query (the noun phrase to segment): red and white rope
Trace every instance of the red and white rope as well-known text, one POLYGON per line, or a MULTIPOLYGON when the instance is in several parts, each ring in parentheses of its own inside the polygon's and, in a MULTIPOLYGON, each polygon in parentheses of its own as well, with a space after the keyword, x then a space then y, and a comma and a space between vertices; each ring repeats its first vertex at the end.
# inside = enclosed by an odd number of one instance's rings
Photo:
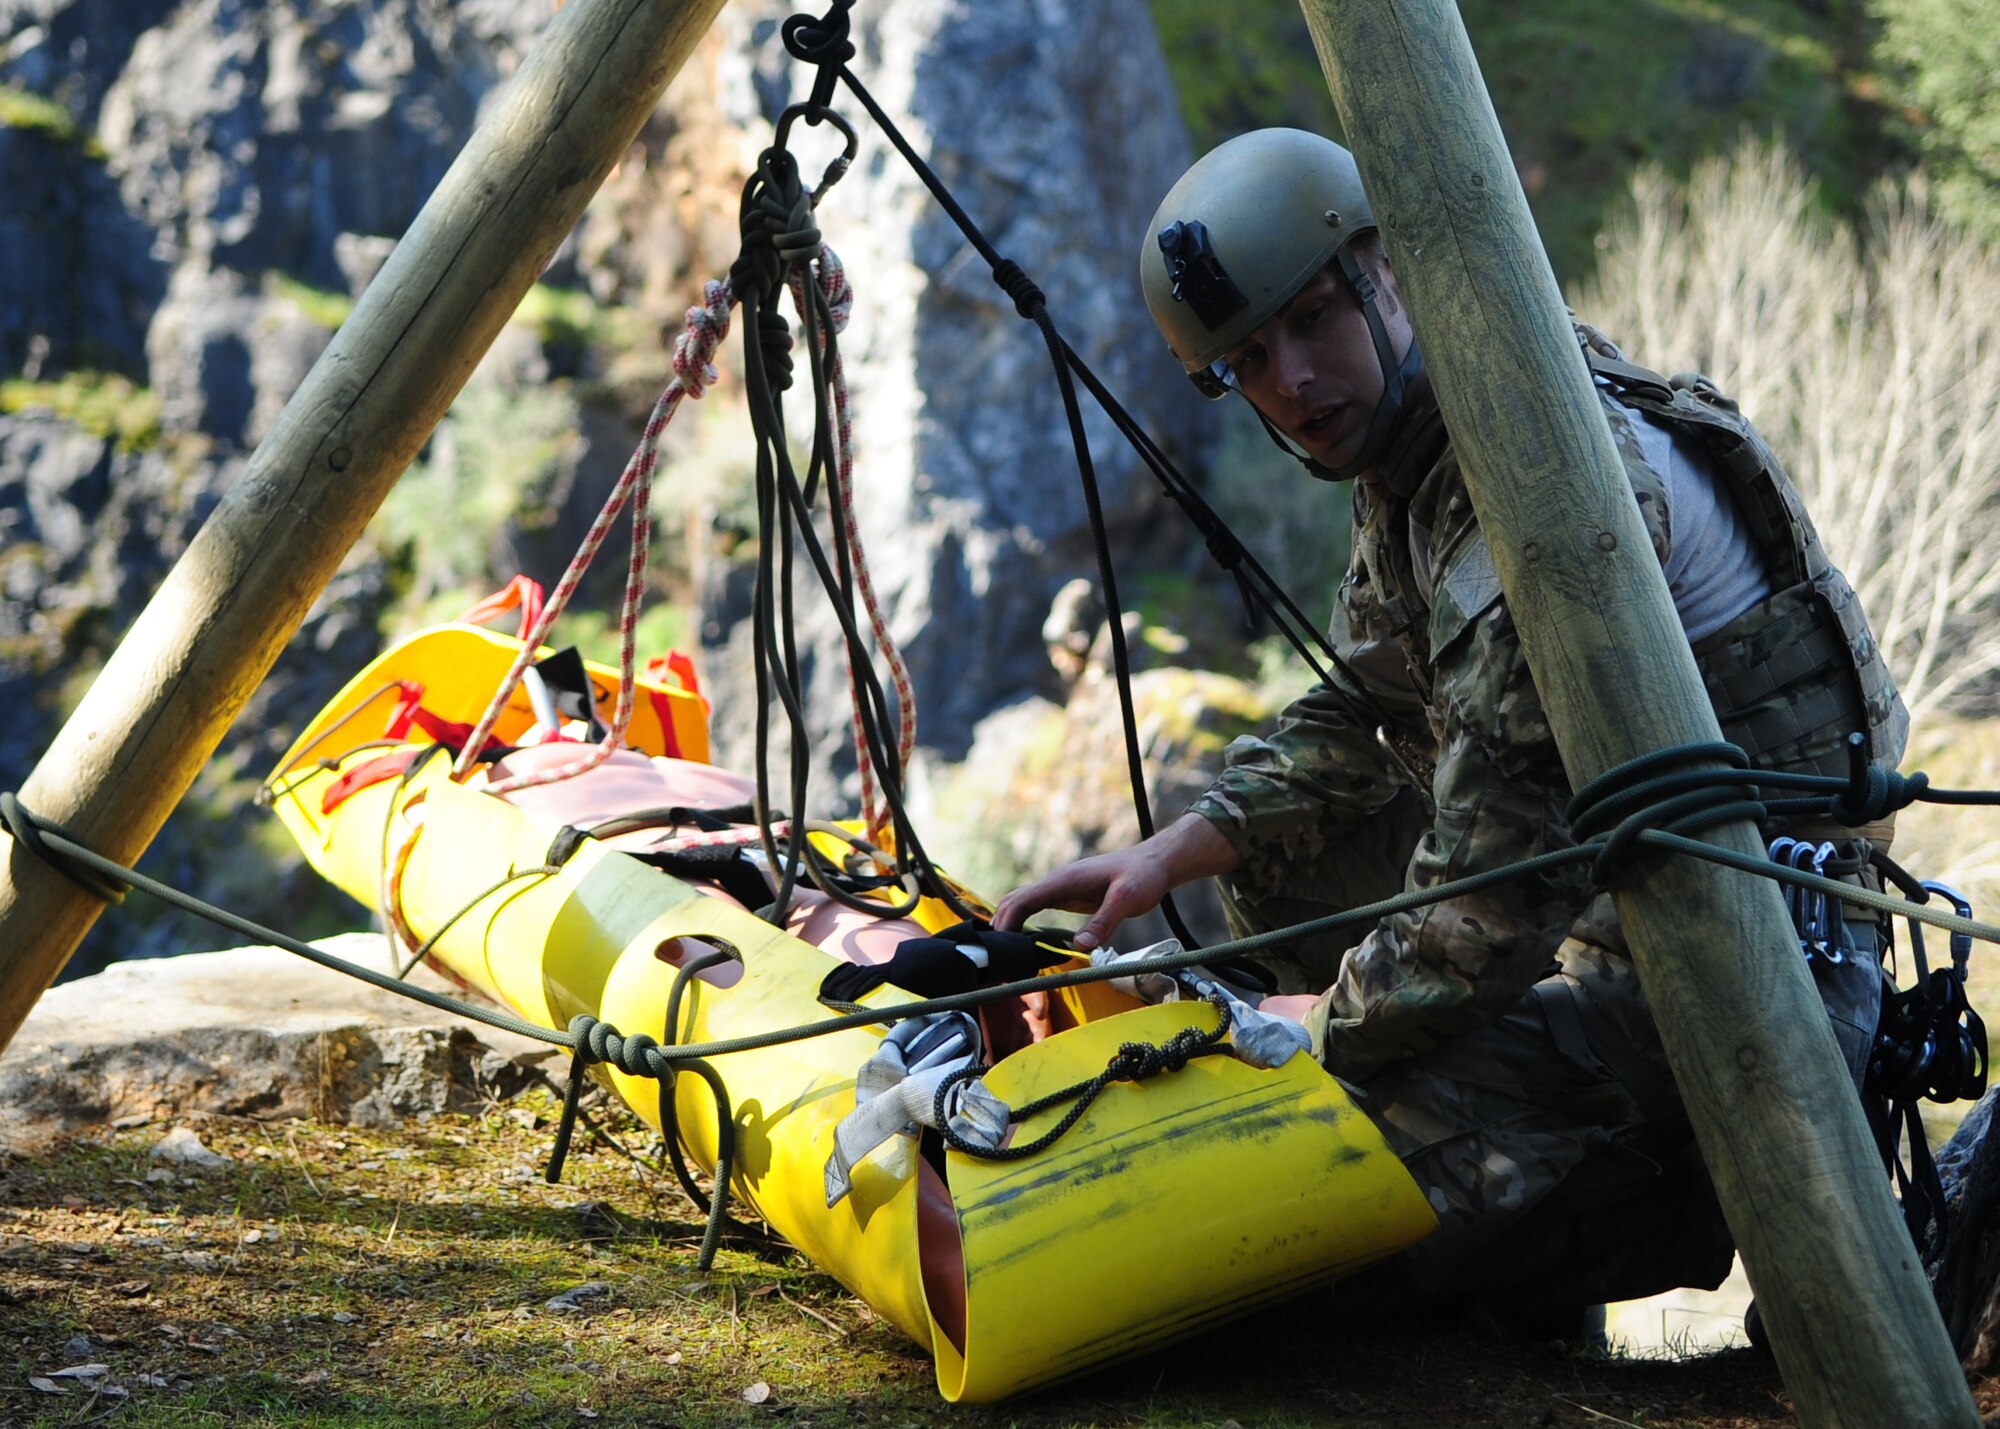
MULTIPOLYGON (((718 377, 712 358, 728 332, 735 297, 727 281, 710 281, 703 306, 687 310, 685 330, 675 343, 674 375, 657 402, 639 444, 564 575, 548 599, 454 766, 454 778, 462 779, 471 771, 522 677, 629 500, 633 507, 631 556, 620 618, 620 686, 611 729, 586 755, 567 764, 494 782, 487 789, 495 794, 559 782, 598 767, 625 743, 635 696, 635 638, 651 532, 649 504, 659 438, 684 397, 699 398, 718 377)), ((907 665, 891 634, 869 573, 853 497, 852 417, 843 364, 836 350, 824 368, 835 414, 838 508, 852 557, 852 572, 876 643, 888 667, 898 706, 897 783, 905 777, 916 739, 916 703, 907 665)), ((847 656, 857 762, 861 778, 863 820, 869 837, 878 838, 889 820, 866 738, 862 697, 851 650, 847 656)), ((827 302, 835 335, 846 328, 854 297, 837 254, 823 245, 818 260, 818 285, 827 302)), ((793 274, 793 296, 803 315, 807 300, 803 274, 793 274)), ((823 355, 829 336, 820 334, 823 355)))
MULTIPOLYGON (((756 825, 742 825, 730 828, 681 835, 647 846, 646 851, 670 853, 710 847, 753 846, 761 842, 762 834, 756 825)), ((781 841, 790 838, 792 826, 789 821, 779 820, 769 825, 772 839, 781 841)))
POLYGON ((632 506, 632 543, 620 623, 620 685, 612 725, 604 738, 580 759, 561 766, 497 781, 487 787, 493 793, 558 782, 597 767, 624 745, 635 697, 635 631, 643 596, 651 532, 650 494, 659 438, 685 396, 699 398, 718 377, 712 358, 728 332, 734 295, 727 281, 708 282, 703 306, 687 309, 684 331, 676 341, 673 360, 674 375, 658 399, 638 445, 572 561, 544 607, 454 766, 453 777, 461 780, 470 772, 528 667, 629 500, 632 506))

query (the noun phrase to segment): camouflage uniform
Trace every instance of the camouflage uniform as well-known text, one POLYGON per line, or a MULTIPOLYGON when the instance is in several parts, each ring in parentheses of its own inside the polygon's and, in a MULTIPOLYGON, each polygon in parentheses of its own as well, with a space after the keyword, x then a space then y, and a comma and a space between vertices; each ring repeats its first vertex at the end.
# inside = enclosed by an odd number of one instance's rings
MULTIPOLYGON (((1594 892, 1586 865, 1571 865, 1384 920, 1356 945, 1338 936, 1294 946, 1274 967, 1284 991, 1324 991, 1310 1020, 1316 1049, 1381 1127, 1440 1213, 1440 1232, 1370 1276, 1399 1295, 1505 1289, 1513 1298, 1588 1304, 1723 1278, 1731 1250, 1609 897, 1594 892)), ((1225 771, 1194 805, 1232 843, 1244 864, 1224 882, 1225 905, 1238 932, 1262 931, 1573 845, 1565 810, 1571 791, 1434 398, 1415 399, 1374 483, 1356 485, 1354 558, 1338 598, 1350 671, 1291 704, 1274 735, 1232 744, 1225 771), (1360 681, 1387 722, 1383 728, 1351 684, 1360 681)), ((1725 734, 1763 766, 1845 773, 1841 738, 1863 729, 1878 764, 1899 759, 1908 722, 1849 588, 1827 562, 1794 491, 1765 446, 1712 390, 1630 369, 1597 333, 1579 328, 1646 530, 1663 564, 1674 538, 1666 478, 1646 463, 1635 433, 1635 406, 1701 438, 1769 569, 1773 594, 1694 647, 1725 734)), ((1838 1037, 1857 1077, 1872 1035, 1881 979, 1867 957, 1819 974, 1838 1037)))

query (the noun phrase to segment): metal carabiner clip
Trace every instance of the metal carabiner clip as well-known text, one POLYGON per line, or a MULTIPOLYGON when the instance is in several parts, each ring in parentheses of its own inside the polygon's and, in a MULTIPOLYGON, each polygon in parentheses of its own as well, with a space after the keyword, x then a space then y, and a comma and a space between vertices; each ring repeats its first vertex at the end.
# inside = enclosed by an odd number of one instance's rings
MULTIPOLYGON (((1808 948, 1809 960, 1816 954, 1832 967, 1845 962, 1846 952, 1842 938, 1834 933, 1835 921, 1841 918, 1836 900, 1822 890, 1814 890, 1815 912, 1813 923, 1813 935, 1808 948)), ((1833 842, 1824 842, 1812 851, 1812 873, 1826 878, 1826 867, 1837 851, 1833 842)))
MULTIPOLYGON (((1768 849, 1768 856, 1772 862, 1785 866, 1791 866, 1790 852, 1800 841, 1790 837, 1779 837, 1771 842, 1768 849)), ((1782 882, 1781 891, 1787 913, 1796 928, 1800 923, 1799 889, 1789 882, 1782 882)))
POLYGON ((844 150, 827 166, 820 183, 810 194, 809 202, 815 209, 824 196, 850 169, 858 153, 858 133, 838 112, 823 105, 807 102, 790 105, 781 113, 775 129, 773 147, 788 152, 789 131, 794 120, 802 117, 812 127, 824 122, 831 123, 845 138, 844 150))
MULTIPOLYGON (((1794 886, 1797 911, 1795 916, 1800 936, 1801 951, 1810 963, 1821 957, 1823 899, 1816 891, 1794 886)), ((1799 872, 1810 872, 1816 850, 1814 845, 1801 840, 1795 841, 1787 853, 1786 863, 1799 872)))
MULTIPOLYGON (((1926 890, 1944 897, 1959 917, 1970 920, 1973 916, 1972 906, 1964 894, 1952 887, 1939 881, 1923 880, 1920 885, 1926 890)), ((1973 940, 1969 933, 1953 930, 1950 934, 1949 950, 1954 968, 1962 980, 1969 963, 1973 940)))

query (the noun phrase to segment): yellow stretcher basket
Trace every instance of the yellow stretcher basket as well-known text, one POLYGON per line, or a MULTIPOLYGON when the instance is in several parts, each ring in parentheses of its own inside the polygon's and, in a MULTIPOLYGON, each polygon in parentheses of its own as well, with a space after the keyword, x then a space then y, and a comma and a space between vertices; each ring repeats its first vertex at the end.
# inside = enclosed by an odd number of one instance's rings
MULTIPOLYGON (((1225 1056, 1198 1057, 1179 1073, 1109 1087, 1071 1131, 1036 1157, 1004 1163, 948 1152, 942 1190, 877 1155, 854 1167, 850 1195, 829 1210, 822 1179, 837 1123, 854 1107, 854 1073, 879 1045, 884 1029, 871 1027, 717 1059, 736 1127, 732 1191, 818 1264, 934 1354, 940 1391, 949 1401, 991 1401, 1125 1357, 1355 1270, 1422 1238, 1436 1222, 1416 1184, 1334 1079, 1302 1055, 1271 1071, 1225 1056), (962 1334, 944 1328, 921 1267, 926 1254, 963 1277, 962 1334)), ((816 995, 829 955, 630 856, 586 839, 553 876, 525 880, 481 901, 440 939, 434 957, 469 985, 554 1028, 585 1012, 630 1033, 661 1036, 680 938, 726 944, 741 955, 741 977, 726 988, 696 976, 685 995, 678 1042, 714 1041, 825 1019, 816 995)), ((449 759, 430 759, 411 777, 370 782, 324 813, 323 794, 347 767, 381 754, 381 721, 367 709, 405 681, 424 685, 426 708, 444 719, 473 723, 519 644, 475 627, 448 626, 413 635, 363 670, 304 733, 274 779, 277 812, 321 874, 365 902, 377 901, 384 847, 408 848, 400 879, 400 914, 425 937, 508 871, 543 865, 556 830, 506 802, 449 780, 449 759)), ((1099 1073, 1122 1042, 1160 1042, 1215 1015, 1206 1004, 1140 1005, 1099 985, 1070 991, 1065 1003, 1082 1024, 1010 1055, 986 1074, 987 1088, 1014 1106, 1099 1073)), ((706 757, 705 723, 695 694, 658 685, 641 694, 632 743, 659 755, 666 725, 682 757, 706 757)), ((678 1126, 689 1155, 711 1170, 718 1150, 715 1105, 700 1078, 679 1079, 678 1126)), ((596 1068, 645 1122, 659 1126, 658 1083, 596 1068)), ((1052 1125, 1057 1109, 1016 1128, 1023 1145, 1052 1125)), ((590 666, 602 700, 616 687, 616 672, 590 666)), ((524 704, 499 727, 503 741, 531 719, 524 704)))

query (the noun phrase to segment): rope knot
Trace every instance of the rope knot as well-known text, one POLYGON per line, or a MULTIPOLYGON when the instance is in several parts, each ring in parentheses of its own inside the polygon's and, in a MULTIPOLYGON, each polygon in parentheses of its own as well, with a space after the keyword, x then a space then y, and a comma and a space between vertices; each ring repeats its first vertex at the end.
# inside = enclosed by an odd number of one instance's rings
POLYGON ((740 214, 741 252, 730 272, 730 285, 739 295, 756 298, 756 339, 767 367, 770 385, 778 393, 789 389, 792 379, 791 341, 789 325, 778 308, 777 298, 793 273, 804 270, 821 251, 821 234, 814 221, 811 201, 802 184, 795 157, 785 150, 774 146, 765 150, 752 177, 745 183, 740 214))
POLYGON ((703 306, 689 306, 684 316, 684 330, 676 339, 671 360, 674 372, 685 395, 698 399, 718 380, 719 374, 713 362, 714 355, 728 335, 730 324, 730 310, 734 302, 732 286, 725 281, 711 280, 705 286, 703 306))
POLYGON ((101 873, 75 858, 54 849, 42 836, 44 828, 60 837, 68 837, 70 832, 59 825, 31 813, 12 792, 0 792, 0 823, 22 848, 48 864, 66 878, 97 898, 113 904, 122 902, 130 885, 110 875, 101 873))
POLYGON ((1928 776, 1921 772, 1905 776, 1894 770, 1873 766, 1853 770, 1847 790, 1831 799, 1829 813, 1833 819, 1846 826, 1857 827, 1880 820, 1916 801, 1929 786, 1928 776))
POLYGON ((1107 1065, 1106 1073, 1113 1080, 1136 1082, 1149 1079, 1167 1068, 1167 1054, 1164 1048, 1153 1044, 1128 1042, 1123 1044, 1107 1065))
POLYGON ((1034 320, 1038 311, 1046 310, 1046 295, 1014 260, 1003 259, 993 267, 993 280, 1013 301, 1018 314, 1025 319, 1034 320))
POLYGON ((615 1026, 586 1013, 577 1013, 567 1025, 572 1051, 570 1073, 545 1179, 550 1184, 558 1183, 570 1146, 588 1068, 599 1063, 610 1065, 633 1076, 662 1077, 668 1068, 655 1065, 659 1043, 645 1034, 624 1037, 615 1026))
POLYGON ((834 0, 828 13, 816 19, 808 14, 796 14, 786 20, 781 29, 781 40, 794 59, 818 67, 814 88, 808 103, 822 108, 831 101, 833 88, 845 64, 855 56, 856 50, 850 38, 850 11, 854 0, 834 0))
POLYGON ((1205 537, 1205 547, 1220 569, 1234 575, 1248 555, 1247 550, 1229 528, 1218 524, 1205 537))
POLYGON ((591 1065, 603 1063, 634 1077, 660 1077, 663 1068, 656 1065, 659 1043, 647 1034, 624 1035, 612 1024, 600 1020, 587 1013, 578 1013, 567 1026, 573 1040, 574 1067, 579 1072, 591 1065))
POLYGON ((1609 889, 1646 830, 1656 829, 1687 836, 1743 816, 1761 821, 1767 813, 1751 780, 1749 756, 1733 743, 1693 743, 1656 751, 1610 768, 1575 793, 1566 812, 1578 841, 1602 840, 1592 868, 1592 881, 1609 889), (1718 762, 1728 766, 1722 770, 1684 767, 1718 762))
POLYGON ((731 270, 731 284, 740 295, 754 291, 767 307, 773 304, 792 267, 816 257, 821 241, 810 198, 801 178, 796 157, 775 145, 764 150, 753 173, 745 184, 738 216, 742 250, 731 270))

